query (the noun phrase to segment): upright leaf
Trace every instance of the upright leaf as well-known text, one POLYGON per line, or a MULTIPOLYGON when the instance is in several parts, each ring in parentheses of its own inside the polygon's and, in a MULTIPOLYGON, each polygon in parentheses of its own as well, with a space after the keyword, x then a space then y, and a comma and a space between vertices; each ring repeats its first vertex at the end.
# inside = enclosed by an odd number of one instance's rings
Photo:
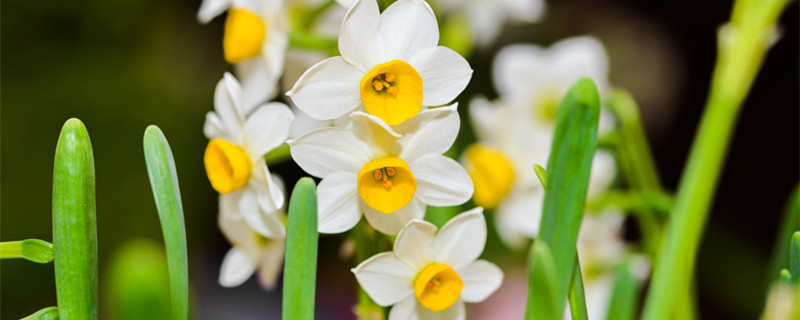
POLYGON ((103 285, 106 290, 104 294, 107 309, 110 319, 123 320, 137 320, 141 319, 154 320, 170 320, 170 290, 168 268, 164 248, 160 243, 150 239, 134 239, 126 242, 122 245, 115 248, 109 264, 108 271, 103 272, 103 285))
POLYGON ((630 320, 635 319, 636 313, 636 309, 638 305, 639 289, 639 282, 632 270, 633 264, 629 261, 616 272, 613 289, 607 315, 607 319, 612 320, 630 320))
POLYGON ((54 261, 59 318, 64 320, 75 319, 97 319, 98 282, 97 277, 97 245, 94 162, 92 148, 88 133, 84 125, 80 120, 74 118, 67 121, 62 128, 55 154, 53 184, 53 239, 55 262, 54 261))
POLYGON ((553 257, 546 243, 535 239, 532 246, 529 254, 530 258, 529 267, 529 290, 525 314, 525 319, 561 319, 561 309, 557 305, 555 292, 556 288, 556 272, 553 257))
POLYGON ((578 257, 576 256, 575 262, 576 261, 573 272, 568 299, 569 299, 571 316, 573 320, 587 320, 588 318, 584 287, 581 269, 578 257))
POLYGON ((317 219, 317 202, 314 181, 306 176, 298 181, 290 198, 287 228, 286 251, 283 291, 283 319, 314 319, 315 292, 318 244, 317 219))
POLYGON ((793 281, 796 285, 800 285, 800 231, 793 233, 791 241, 790 266, 793 281))
POLYGON ((144 153, 150 182, 158 212, 165 243, 170 282, 172 309, 172 319, 188 319, 188 264, 186 239, 183 212, 176 169, 172 153, 166 138, 157 126, 151 125, 146 130, 144 136, 144 153))

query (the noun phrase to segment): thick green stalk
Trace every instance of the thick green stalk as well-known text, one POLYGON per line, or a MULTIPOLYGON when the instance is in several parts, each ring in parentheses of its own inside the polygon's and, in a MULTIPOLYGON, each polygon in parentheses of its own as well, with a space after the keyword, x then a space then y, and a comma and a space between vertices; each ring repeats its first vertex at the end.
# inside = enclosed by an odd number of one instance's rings
POLYGON ((317 201, 314 181, 306 176, 298 181, 292 193, 288 209, 288 216, 283 291, 283 319, 314 319, 315 294, 318 244, 317 219, 317 201))
POLYGON ((55 154, 53 182, 53 228, 54 262, 59 318, 67 320, 72 319, 97 319, 98 302, 96 207, 95 200, 95 178, 93 152, 88 133, 84 125, 80 120, 74 118, 67 121, 62 128, 55 154))
POLYGON ((666 235, 660 249, 647 299, 643 319, 648 320, 662 319, 670 315, 678 295, 687 295, 702 231, 741 104, 747 93, 769 47, 775 39, 775 21, 787 2, 782 0, 736 1, 731 22, 720 29, 718 59, 705 112, 678 189, 673 212, 668 223, 666 235))
POLYGON ((0 242, 0 259, 19 258, 23 258, 30 261, 38 263, 48 263, 54 260, 54 254, 53 245, 45 241, 37 239, 25 239, 27 240, 4 242, 0 242))
POLYGON ((188 319, 188 263, 186 237, 182 205, 176 168, 171 150, 165 136, 157 126, 151 125, 146 130, 144 136, 144 151, 148 174, 160 221, 166 249, 171 295, 171 308, 172 320, 188 319))

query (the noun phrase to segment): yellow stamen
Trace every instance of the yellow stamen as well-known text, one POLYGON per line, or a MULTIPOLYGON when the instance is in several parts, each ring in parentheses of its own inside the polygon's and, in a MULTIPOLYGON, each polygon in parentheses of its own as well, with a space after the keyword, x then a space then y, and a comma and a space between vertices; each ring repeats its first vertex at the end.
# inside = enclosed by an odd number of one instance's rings
POLYGON ((421 110, 423 93, 422 79, 417 71, 409 64, 401 60, 394 60, 377 65, 361 79, 361 95, 364 106, 368 113, 379 117, 390 125, 397 125, 415 116, 421 110))
POLYGON ((240 147, 222 139, 212 139, 209 143, 205 151, 204 158, 204 162, 208 178, 215 190, 221 193, 230 193, 240 188, 246 184, 251 174, 251 168, 252 164, 246 152, 240 147))
POLYGON ((407 163, 400 158, 394 157, 383 158, 372 161, 363 166, 358 175, 357 187, 360 195, 367 205, 374 209, 386 214, 394 212, 408 204, 412 199, 416 190, 416 181, 407 163))
POLYGON ((263 44, 266 40, 266 24, 259 16, 252 12, 245 9, 230 9, 226 20, 223 41, 223 45, 225 60, 232 64, 235 64, 255 56, 261 53, 263 44))
POLYGON ((475 204, 487 208, 494 208, 503 200, 510 190, 514 180, 514 171, 510 162, 499 152, 481 144, 474 144, 467 149, 465 153, 465 167, 473 181, 474 187, 473 199, 475 204))
POLYGON ((463 282, 459 275, 448 264, 438 263, 434 263, 424 268, 417 276, 414 282, 414 287, 415 295, 420 303, 425 307, 433 311, 441 311, 446 309, 457 301, 463 288, 463 282))

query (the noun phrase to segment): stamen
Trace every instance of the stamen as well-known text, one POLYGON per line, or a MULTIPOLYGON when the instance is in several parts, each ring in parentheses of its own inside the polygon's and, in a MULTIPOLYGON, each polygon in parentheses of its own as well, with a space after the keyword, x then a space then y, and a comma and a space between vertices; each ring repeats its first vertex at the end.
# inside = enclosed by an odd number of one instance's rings
POLYGON ((396 175, 396 170, 392 167, 388 167, 384 168, 386 172, 389 177, 392 177, 396 175))
POLYGON ((373 171, 373 176, 375 180, 382 180, 383 176, 382 171, 381 169, 377 169, 373 171))
POLYGON ((398 91, 397 87, 390 87, 386 89, 386 92, 392 96, 396 96, 398 91))
POLYGON ((385 74, 384 78, 387 82, 391 83, 395 81, 396 77, 394 74, 388 73, 386 74, 385 74))
POLYGON ((384 86, 382 82, 378 80, 374 80, 372 84, 374 89, 377 91, 382 91, 384 87, 384 86))

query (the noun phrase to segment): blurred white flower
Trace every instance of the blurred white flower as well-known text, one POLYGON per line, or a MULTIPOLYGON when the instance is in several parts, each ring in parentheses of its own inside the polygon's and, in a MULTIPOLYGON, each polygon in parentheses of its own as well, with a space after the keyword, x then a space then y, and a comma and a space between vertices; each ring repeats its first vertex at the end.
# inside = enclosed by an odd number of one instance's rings
POLYGON ((544 16, 546 9, 546 3, 542 0, 440 0, 436 3, 443 9, 443 13, 463 15, 470 23, 471 31, 474 36, 476 41, 479 46, 486 46, 491 44, 496 39, 507 20, 513 22, 533 23, 538 21, 544 16))
POLYGON ((204 0, 197 16, 200 23, 206 23, 226 10, 228 11, 223 40, 223 50, 226 61, 235 65, 236 74, 241 81, 243 95, 242 99, 244 114, 249 114, 256 106, 267 101, 277 94, 277 82, 283 71, 284 59, 288 45, 288 23, 286 19, 286 10, 283 0, 204 0))
POLYGON ((210 140, 204 155, 204 162, 207 174, 213 188, 220 193, 220 203, 230 204, 225 208, 244 219, 253 230, 268 238, 281 238, 285 236, 285 228, 274 212, 284 204, 284 193, 273 179, 263 157, 268 152, 281 144, 287 139, 293 116, 288 107, 282 103, 272 102, 258 107, 246 118, 242 108, 242 90, 235 78, 226 72, 216 87, 214 99, 215 110, 207 114, 204 130, 205 134, 210 140))
POLYGON ((386 234, 395 234, 411 219, 424 217, 426 205, 441 206, 457 205, 465 202, 471 197, 473 189, 472 182, 463 167, 455 161, 442 155, 453 143, 459 129, 460 121, 454 105, 423 111, 417 117, 392 128, 379 118, 360 112, 352 113, 349 128, 323 128, 309 133, 289 142, 291 154, 296 163, 309 174, 323 179, 317 188, 319 216, 318 231, 324 233, 339 233, 349 230, 359 221, 362 211, 372 227, 386 234))
POLYGON ((362 0, 355 3, 345 16, 339 36, 339 49, 342 55, 326 59, 307 70, 287 94, 299 108, 317 120, 329 120, 341 117, 355 110, 363 110, 382 119, 389 125, 397 125, 417 115, 424 107, 443 105, 453 100, 465 88, 471 77, 472 70, 466 60, 454 51, 437 45, 439 39, 438 26, 434 13, 424 0, 400 0, 391 5, 381 15, 376 0, 362 0))
POLYGON ((448 221, 437 234, 434 224, 419 220, 410 221, 399 233, 394 244, 394 251, 377 254, 362 263, 352 270, 360 285, 375 302, 383 306, 394 305, 389 314, 389 320, 410 319, 466 319, 464 302, 476 303, 485 300, 499 288, 503 280, 503 273, 496 265, 484 260, 476 260, 483 251, 486 239, 486 225, 481 208, 476 208, 459 215, 448 221))

